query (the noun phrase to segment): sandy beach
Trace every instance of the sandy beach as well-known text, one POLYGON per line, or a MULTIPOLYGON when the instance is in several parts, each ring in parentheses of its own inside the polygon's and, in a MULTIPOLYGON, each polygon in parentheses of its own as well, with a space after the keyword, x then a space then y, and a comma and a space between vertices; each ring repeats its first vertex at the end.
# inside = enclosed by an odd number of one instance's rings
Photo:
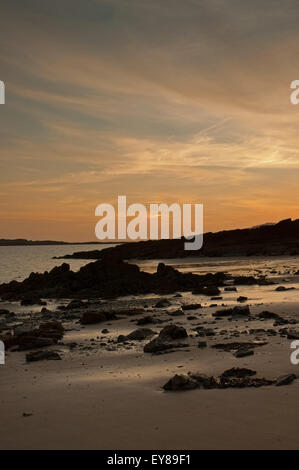
MULTIPOLYGON (((41 307, 35 307, 35 314, 30 314, 32 307, 23 307, 16 323, 37 323, 44 319, 60 319, 65 329, 63 339, 46 349, 58 352, 62 360, 45 360, 27 363, 25 358, 27 351, 7 351, 5 366, 1 366, 1 391, 0 410, 1 416, 0 449, 245 449, 298 449, 298 402, 299 380, 294 380, 290 385, 218 389, 198 389, 183 391, 164 391, 162 387, 175 374, 200 373, 216 377, 231 368, 246 368, 256 371, 256 377, 274 380, 278 377, 298 373, 298 366, 290 363, 291 343, 285 331, 295 330, 298 319, 298 277, 281 271, 271 276, 276 284, 264 286, 238 286, 235 292, 220 288, 222 299, 216 300, 186 292, 176 295, 158 295, 129 296, 109 301, 99 300, 98 310, 109 307, 122 313, 116 320, 84 325, 79 322, 83 308, 65 309, 57 308, 70 303, 67 299, 56 302, 47 300, 47 312, 40 313, 41 307), (119 341, 119 335, 127 335, 138 328, 148 328, 157 334, 169 323, 185 328, 188 335, 184 340, 185 347, 172 349, 159 354, 144 353, 143 347, 152 339, 119 341), (214 348, 215 344, 231 342, 265 342, 266 344, 253 348, 254 354, 246 357, 235 357, 234 351, 214 348), (241 304, 236 299, 240 296, 249 297, 245 304, 250 308, 250 316, 225 317, 221 318, 213 316, 217 311, 241 304), (264 311, 273 312, 290 324, 273 326, 274 320, 259 318, 258 314, 264 311), (173 316, 182 306, 199 303, 201 307, 173 316), (149 314, 155 321, 151 324, 138 327, 137 322, 149 314), (136 315, 125 315, 125 311, 141 307, 145 310, 136 315), (167 298, 169 305, 156 309, 157 302, 167 298), (292 290, 276 291, 278 285, 292 290), (200 340, 206 342, 206 347, 197 347, 200 340)), ((9 308, 17 310, 17 303, 11 303, 9 308)), ((3 302, 1 308, 8 308, 8 303, 3 302)))

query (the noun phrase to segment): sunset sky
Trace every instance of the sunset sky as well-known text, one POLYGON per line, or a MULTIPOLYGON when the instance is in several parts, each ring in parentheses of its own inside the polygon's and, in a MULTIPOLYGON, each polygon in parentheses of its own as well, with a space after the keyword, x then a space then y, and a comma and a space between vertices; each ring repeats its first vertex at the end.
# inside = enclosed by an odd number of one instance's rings
POLYGON ((129 203, 204 203, 204 230, 209 231, 250 226, 290 217, 299 218, 299 145, 299 107, 290 103, 290 83, 299 77, 299 1, 284 0, 91 0, 2 0, 0 10, 0 79, 6 84, 6 104, 0 106, 0 179, 0 238, 56 239, 70 241, 95 240, 94 230, 97 219, 93 213, 99 203, 116 203, 118 195, 126 195, 129 203))

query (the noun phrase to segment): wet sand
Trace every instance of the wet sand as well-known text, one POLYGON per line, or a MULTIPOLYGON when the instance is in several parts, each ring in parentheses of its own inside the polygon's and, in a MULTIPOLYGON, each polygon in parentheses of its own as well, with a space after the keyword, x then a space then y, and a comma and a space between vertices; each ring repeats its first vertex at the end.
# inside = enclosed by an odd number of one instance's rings
MULTIPOLYGON (((299 449, 298 427, 299 417, 298 397, 299 379, 286 386, 266 386, 259 388, 165 392, 161 387, 175 374, 185 374, 189 371, 217 375, 232 367, 245 367, 256 370, 257 376, 272 379, 285 374, 298 373, 298 367, 290 363, 290 340, 278 332, 283 326, 273 327, 273 320, 260 320, 255 317, 260 312, 266 310, 276 313, 289 320, 298 320, 299 304, 298 275, 275 273, 275 282, 296 289, 282 292, 275 292, 276 286, 238 286, 237 292, 221 292, 222 300, 213 301, 203 296, 184 293, 181 298, 166 296, 172 304, 167 308, 155 309, 156 296, 141 296, 112 301, 119 307, 123 305, 137 306, 146 305, 151 314, 166 323, 145 325, 158 333, 166 324, 173 323, 185 327, 189 335, 186 341, 189 347, 166 354, 154 355, 143 352, 143 346, 150 340, 132 341, 125 344, 115 342, 119 334, 127 334, 137 328, 136 321, 144 315, 130 316, 113 321, 83 327, 76 319, 68 320, 61 314, 66 333, 60 343, 50 348, 59 352, 62 361, 42 361, 26 364, 24 352, 7 352, 5 366, 0 366, 1 388, 0 411, 1 418, 0 449, 262 449, 299 449), (230 352, 211 348, 216 342, 265 340, 268 344, 255 348, 253 356, 237 358, 230 352), (248 297, 252 320, 245 318, 215 320, 212 314, 219 309, 240 304, 235 300, 240 294, 248 297), (185 303, 201 303, 203 308, 187 311, 184 316, 172 317, 167 315, 185 303), (199 325, 214 331, 214 336, 199 337, 194 329, 199 325), (199 340, 207 341, 207 347, 203 349, 196 347, 199 340), (78 344, 73 350, 68 345, 73 342, 78 344), (274 330, 278 333, 273 335, 267 330, 274 330), (101 332, 106 327, 109 333, 101 332), (209 307, 212 302, 218 306, 209 307)), ((47 309, 55 310, 55 304, 48 303, 47 309)), ((285 327, 296 330, 296 323, 285 327)))

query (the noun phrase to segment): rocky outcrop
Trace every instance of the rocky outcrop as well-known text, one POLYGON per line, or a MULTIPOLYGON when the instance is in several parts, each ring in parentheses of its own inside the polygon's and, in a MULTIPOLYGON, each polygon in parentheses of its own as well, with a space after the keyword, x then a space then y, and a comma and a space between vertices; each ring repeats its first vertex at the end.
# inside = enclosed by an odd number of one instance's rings
MULTIPOLYGON (((0 297, 4 300, 14 300, 23 299, 25 295, 36 299, 45 298, 90 298, 101 297, 110 298, 119 296, 151 293, 164 294, 173 293, 179 290, 184 291, 191 291, 198 288, 203 289, 223 285, 227 275, 223 273, 200 275, 188 273, 182 273, 175 269, 162 263, 158 265, 157 272, 152 274, 141 271, 137 265, 127 263, 117 258, 106 259, 87 264, 77 272, 71 271, 69 265, 65 263, 58 267, 53 268, 50 272, 38 273, 31 273, 29 277, 21 282, 13 281, 9 283, 0 285, 0 297)), ((70 304, 65 308, 70 309, 76 308, 74 304, 70 304)), ((168 304, 164 298, 160 306, 168 304)))

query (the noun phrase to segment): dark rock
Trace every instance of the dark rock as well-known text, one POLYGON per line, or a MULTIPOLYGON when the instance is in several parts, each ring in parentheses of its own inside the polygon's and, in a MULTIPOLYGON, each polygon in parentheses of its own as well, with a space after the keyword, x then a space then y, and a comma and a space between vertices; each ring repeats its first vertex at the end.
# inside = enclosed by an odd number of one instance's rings
MULTIPOLYGON (((131 340, 143 340, 154 335, 156 333, 150 329, 144 328, 139 328, 133 331, 129 334, 125 336, 123 336, 121 335, 124 341, 131 340)), ((118 342, 120 342, 120 335, 118 338, 118 342)))
POLYGON ((7 350, 12 347, 15 347, 19 350, 26 350, 30 349, 43 347, 48 346, 54 344, 63 337, 64 331, 62 324, 58 321, 48 321, 40 324, 39 328, 31 330, 25 329, 23 333, 21 332, 17 335, 8 333, 0 338, 4 343, 7 350))
POLYGON ((47 303, 46 302, 41 300, 40 298, 28 296, 28 297, 23 298, 20 303, 21 306, 25 306, 40 305, 47 305, 47 303))
MULTIPOLYGON (((176 375, 165 384, 163 388, 166 390, 178 391, 176 390, 188 390, 196 388, 203 389, 215 389, 234 388, 257 387, 272 385, 275 381, 263 378, 255 378, 249 377, 255 372, 248 369, 243 369, 251 372, 245 376, 243 372, 241 377, 234 376, 230 376, 224 373, 217 379, 212 376, 208 376, 200 373, 193 373, 189 372, 188 375, 176 375)), ((228 372, 242 370, 242 369, 231 369, 231 371, 225 371, 228 372)))
POLYGON ((276 386, 280 386, 287 385, 291 384, 296 378, 296 375, 294 374, 289 374, 279 377, 276 381, 276 386))
POLYGON ((249 306, 245 305, 247 306, 236 306, 232 308, 220 310, 212 314, 212 316, 222 318, 220 317, 235 316, 250 316, 250 311, 249 306))
POLYGON ((43 360, 61 360, 61 359, 60 355, 56 352, 54 351, 46 350, 44 351, 37 351, 29 353, 26 354, 26 361, 29 362, 33 362, 43 360))
POLYGON ((206 348, 207 346, 207 342, 205 341, 199 341, 198 343, 198 347, 201 348, 206 348))
POLYGON ((248 376, 240 378, 230 377, 226 377, 220 376, 217 389, 218 388, 224 388, 222 389, 231 388, 238 388, 257 387, 273 385, 275 381, 267 379, 263 378, 248 377, 248 376))
POLYGON ((216 334, 212 329, 208 329, 206 330, 205 331, 205 335, 208 336, 215 336, 216 334))
POLYGON ((192 294, 197 295, 216 296, 221 293, 217 286, 201 286, 203 287, 198 287, 192 291, 192 294))
POLYGON ((195 380, 188 376, 184 375, 179 375, 177 374, 167 382, 163 387, 164 390, 169 391, 187 390, 191 390, 197 388, 198 384, 195 380))
POLYGON ((244 348, 239 348, 234 354, 234 355, 236 358, 240 358, 252 355, 254 354, 254 351, 252 349, 244 348))
POLYGON ((82 314, 80 318, 80 323, 85 325, 86 324, 96 324, 105 321, 107 321, 107 317, 106 317, 105 313, 101 312, 91 312, 87 311, 82 314))
POLYGON ((245 296, 239 296, 237 299, 238 302, 244 302, 248 300, 249 299, 245 296))
POLYGON ((0 309, 0 315, 6 315, 10 314, 9 310, 5 309, 0 309))
POLYGON ((184 310, 193 310, 198 309, 202 307, 201 304, 185 304, 184 306, 183 304, 181 308, 184 310))
POLYGON ((144 352, 149 353, 155 353, 175 348, 177 345, 166 340, 164 339, 166 338, 157 337, 152 340, 144 346, 144 352))
POLYGON ((264 319, 278 319, 281 317, 277 314, 272 312, 267 311, 263 311, 257 314, 258 317, 264 319))
POLYGON ((248 376, 252 376, 256 374, 256 371, 245 368, 234 368, 236 367, 224 371, 221 375, 221 377, 226 377, 224 378, 230 377, 243 378, 248 376))
POLYGON ((287 334, 287 339, 295 340, 299 340, 299 332, 293 331, 288 331, 287 334))
POLYGON ((66 309, 79 309, 85 307, 86 307, 86 303, 85 303, 80 300, 72 300, 66 307, 66 309))
POLYGON ((168 325, 160 331, 159 336, 148 343, 144 347, 144 352, 148 352, 155 353, 172 349, 180 347, 185 347, 189 345, 178 343, 173 343, 172 340, 183 338, 188 336, 185 328, 175 325, 168 325))
MULTIPOLYGON (((9 283, 0 285, 0 297, 4 300, 21 300, 30 293, 30 297, 35 299, 46 298, 73 298, 77 299, 88 298, 113 298, 120 296, 152 293, 169 294, 179 290, 188 291, 195 289, 198 285, 207 286, 222 285, 226 275, 222 273, 200 275, 189 273, 182 273, 170 266, 166 266, 162 263, 158 264, 157 272, 152 274, 140 270, 139 266, 124 262, 117 256, 112 256, 112 251, 110 256, 104 255, 102 259, 82 266, 78 272, 71 271, 69 265, 65 263, 54 268, 49 272, 45 271, 43 274, 33 273, 22 282, 13 281, 9 283)), ((139 242, 133 245, 138 250, 139 242)), ((161 305, 166 305, 166 298, 161 305)))
POLYGON ((186 338, 188 335, 186 329, 183 327, 174 324, 172 325, 168 325, 166 326, 160 331, 159 336, 160 338, 167 337, 171 339, 175 339, 186 338))
POLYGON ((277 291, 285 291, 292 290, 296 289, 294 287, 290 287, 288 288, 284 286, 279 286, 274 290, 277 291))
POLYGON ((179 316, 183 316, 184 314, 185 313, 181 310, 179 309, 177 310, 168 312, 168 315, 174 317, 179 316))
MULTIPOLYGON (((142 308, 133 308, 129 309, 123 309, 110 312, 110 319, 113 319, 117 313, 117 315, 119 315, 124 316, 122 315, 129 316, 134 316, 139 315, 144 313, 146 311, 142 308)), ((107 317, 107 312, 105 312, 105 313, 107 317)))
POLYGON ((248 349, 252 349, 256 347, 260 347, 267 344, 267 342, 261 341, 257 341, 253 342, 240 342, 220 343, 215 344, 211 347, 218 349, 221 349, 225 351, 229 351, 243 349, 247 350, 248 349))
POLYGON ((234 286, 228 286, 224 288, 224 291, 233 292, 237 292, 237 288, 234 286))
POLYGON ((55 344, 55 341, 50 338, 38 337, 23 335, 25 336, 20 336, 18 342, 18 350, 23 351, 38 348, 51 346, 51 345, 55 344))
POLYGON ((258 280, 256 279, 252 276, 237 276, 235 277, 234 278, 234 284, 237 285, 253 285, 258 284, 258 280))
POLYGON ((155 304, 155 308, 163 308, 167 307, 171 305, 171 302, 167 299, 161 299, 155 304))
POLYGON ((198 384, 196 385, 200 388, 208 389, 217 387, 217 383, 213 376, 210 377, 205 374, 199 373, 194 373, 188 372, 188 376, 198 384))
POLYGON ((156 321, 154 317, 149 315, 147 316, 146 316, 142 318, 141 318, 137 321, 137 325, 141 325, 152 324, 156 323, 156 321))
POLYGON ((287 324, 291 323, 286 319, 284 319, 280 317, 278 317, 273 324, 273 326, 279 326, 287 324))

